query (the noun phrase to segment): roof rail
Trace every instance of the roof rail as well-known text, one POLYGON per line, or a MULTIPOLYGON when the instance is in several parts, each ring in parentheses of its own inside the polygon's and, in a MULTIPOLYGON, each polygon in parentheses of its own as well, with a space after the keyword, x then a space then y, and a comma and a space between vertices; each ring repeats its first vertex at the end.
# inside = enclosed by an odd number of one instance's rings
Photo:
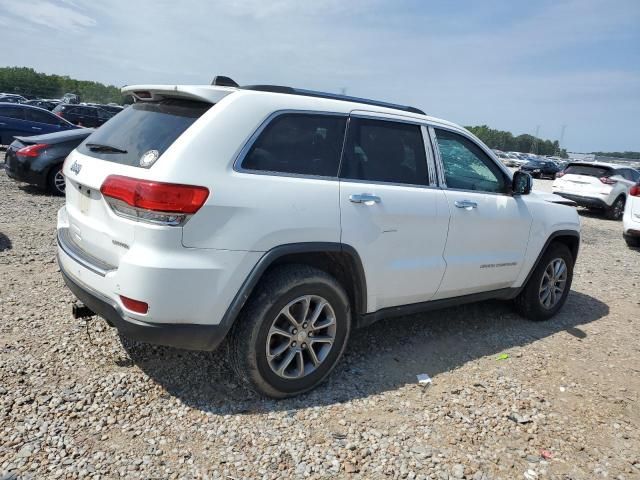
POLYGON ((250 85, 239 87, 240 89, 267 92, 278 93, 305 96, 351 102, 383 107, 417 114, 426 115, 424 111, 414 107, 367 99, 343 95, 322 92, 275 85, 250 85))

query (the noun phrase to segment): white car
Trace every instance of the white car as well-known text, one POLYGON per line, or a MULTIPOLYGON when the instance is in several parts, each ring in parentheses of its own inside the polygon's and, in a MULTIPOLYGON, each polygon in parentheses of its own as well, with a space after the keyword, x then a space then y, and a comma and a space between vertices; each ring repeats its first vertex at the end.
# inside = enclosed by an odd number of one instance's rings
POLYGON ((599 209, 604 211, 608 219, 621 220, 623 215, 630 188, 640 181, 640 172, 626 166, 606 163, 580 162, 570 162, 563 172, 556 173, 556 179, 552 186, 553 193, 573 201, 578 205, 592 209, 599 209))
POLYGON ((636 184, 630 189, 625 206, 625 209, 623 217, 623 236, 628 246, 633 247, 640 247, 640 184, 636 184))
POLYGON ((284 87, 140 85, 122 89, 137 101, 102 126, 68 156, 63 169, 66 179, 66 206, 59 210, 57 229, 59 267, 66 283, 81 302, 74 310, 77 319, 99 314, 124 335, 144 341, 190 349, 212 350, 228 337, 230 362, 240 378, 260 393, 280 398, 312 389, 328 375, 344 351, 351 329, 385 318, 486 299, 512 299, 518 310, 532 320, 545 320, 556 314, 567 299, 579 246, 580 224, 576 210, 531 192, 531 178, 522 172, 510 173, 484 144, 462 127, 428 116, 416 108, 284 87))

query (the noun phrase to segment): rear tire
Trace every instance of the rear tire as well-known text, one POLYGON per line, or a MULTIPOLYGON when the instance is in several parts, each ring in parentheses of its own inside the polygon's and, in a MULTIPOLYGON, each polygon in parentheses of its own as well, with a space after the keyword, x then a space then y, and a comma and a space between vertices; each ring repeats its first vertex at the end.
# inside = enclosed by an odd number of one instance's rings
POLYGON ((65 179, 62 173, 63 164, 60 164, 53 167, 49 173, 47 179, 47 191, 53 195, 64 196, 65 194, 65 179))
POLYGON ((348 296, 336 279, 324 272, 306 265, 286 265, 275 268, 263 278, 245 306, 234 326, 229 343, 230 364, 240 379, 248 386, 260 394, 275 398, 282 398, 296 395, 315 388, 327 377, 339 360, 346 346, 351 328, 351 314, 348 296))
POLYGON ((639 248, 640 246, 640 237, 634 237, 624 236, 625 240, 628 247, 635 248, 639 248))
POLYGON ((568 247, 561 243, 552 243, 542 257, 521 293, 514 300, 514 305, 519 314, 530 320, 537 321, 547 320, 554 316, 563 306, 570 290, 573 276, 574 259, 568 247), (556 271, 557 267, 564 268, 564 274, 560 271, 556 271), (558 291, 559 287, 563 290, 558 291))
POLYGON ((621 195, 615 200, 611 207, 608 207, 605 211, 605 216, 609 219, 618 221, 622 219, 624 212, 625 201, 625 197, 621 195))

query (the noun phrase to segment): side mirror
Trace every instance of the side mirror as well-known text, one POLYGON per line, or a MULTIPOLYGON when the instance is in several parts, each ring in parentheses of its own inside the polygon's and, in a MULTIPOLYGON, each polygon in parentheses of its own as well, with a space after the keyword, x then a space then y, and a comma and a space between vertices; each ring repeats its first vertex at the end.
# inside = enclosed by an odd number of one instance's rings
POLYGON ((532 178, 529 174, 519 170, 514 172, 512 180, 512 193, 515 195, 525 195, 531 193, 533 181, 532 178))

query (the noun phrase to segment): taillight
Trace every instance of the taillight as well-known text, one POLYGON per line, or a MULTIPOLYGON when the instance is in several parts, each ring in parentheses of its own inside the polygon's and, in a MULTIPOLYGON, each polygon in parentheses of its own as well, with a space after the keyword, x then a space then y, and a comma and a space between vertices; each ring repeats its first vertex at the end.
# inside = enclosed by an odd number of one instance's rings
POLYGON ((137 313, 144 314, 148 313, 148 304, 142 301, 136 300, 120 295, 120 298, 123 304, 127 309, 137 313))
POLYGON ((197 212, 205 202, 210 192, 206 187, 187 185, 164 183, 115 175, 110 175, 103 183, 100 190, 115 213, 127 218, 159 224, 173 226, 182 225, 189 216, 197 212))
POLYGON ((564 176, 565 174, 565 172, 561 171, 556 173, 556 178, 560 178, 564 176))
POLYGON ((47 144, 33 144, 35 145, 30 145, 17 150, 16 155, 21 157, 25 157, 34 158, 40 155, 41 151, 45 149, 50 146, 47 144))
POLYGON ((603 184, 612 185, 613 185, 617 183, 616 181, 608 177, 602 177, 599 179, 603 184))
POLYGON ((636 197, 640 197, 640 185, 635 185, 633 186, 632 186, 629 192, 630 195, 636 197))

